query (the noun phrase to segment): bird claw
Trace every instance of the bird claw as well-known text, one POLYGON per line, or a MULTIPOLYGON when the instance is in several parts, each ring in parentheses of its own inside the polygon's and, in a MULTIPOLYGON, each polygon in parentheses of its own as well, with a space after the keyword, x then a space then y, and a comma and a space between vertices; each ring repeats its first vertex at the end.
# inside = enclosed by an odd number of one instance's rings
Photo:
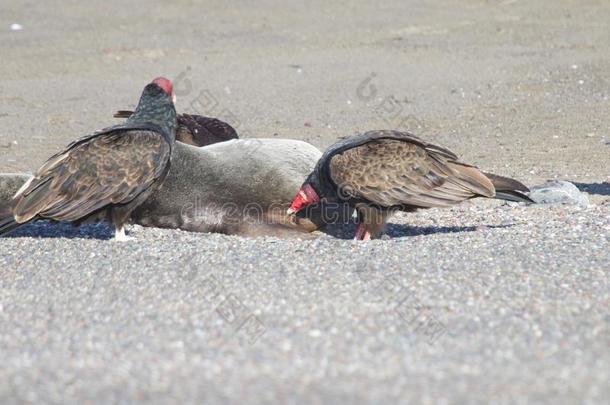
POLYGON ((371 240, 371 234, 366 228, 363 224, 359 224, 355 235, 354 240, 362 240, 367 241, 371 240))
POLYGON ((135 238, 127 236, 125 233, 125 231, 124 227, 120 227, 115 230, 115 236, 114 241, 119 242, 126 242, 134 240, 135 238))

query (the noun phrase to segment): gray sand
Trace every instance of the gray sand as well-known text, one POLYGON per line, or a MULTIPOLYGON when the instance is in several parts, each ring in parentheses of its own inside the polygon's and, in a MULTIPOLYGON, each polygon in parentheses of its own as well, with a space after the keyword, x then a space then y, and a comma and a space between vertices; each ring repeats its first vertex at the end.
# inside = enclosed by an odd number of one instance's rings
MULTIPOLYGON (((207 4, 203 2, 106 2, 115 12, 103 12, 78 1, 29 3, 7 0, 0 7, 0 172, 29 172, 72 139, 113 122, 112 111, 135 106, 140 89, 154 76, 178 77, 178 109, 223 117, 248 136, 304 139, 323 149, 338 137, 369 129, 403 127, 445 146, 486 170, 513 176, 533 185, 555 178, 570 181, 588 193, 591 207, 529 206, 477 200, 450 210, 432 210, 393 218, 387 239, 362 244, 325 235, 313 241, 246 238, 131 227, 138 241, 121 245, 108 240, 113 232, 102 225, 80 229, 37 223, 0 242, 0 402, 164 402, 172 400, 213 403, 394 402, 429 403, 607 403, 610 397, 609 307, 610 229, 610 100, 609 4, 602 1, 566 1, 436 2, 423 5, 404 1, 329 3, 287 6, 275 1, 207 4), (20 23, 24 30, 10 31, 12 23, 20 23)), ((334 232, 347 237, 354 227, 334 232)))

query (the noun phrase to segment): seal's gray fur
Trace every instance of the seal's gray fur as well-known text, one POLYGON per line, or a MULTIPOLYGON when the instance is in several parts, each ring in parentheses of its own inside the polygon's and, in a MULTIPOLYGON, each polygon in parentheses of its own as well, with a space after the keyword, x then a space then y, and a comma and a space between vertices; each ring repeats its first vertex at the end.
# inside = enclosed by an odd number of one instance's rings
POLYGON ((32 177, 31 175, 18 173, 7 173, 5 174, 0 174, 0 213, 1 213, 8 209, 8 205, 10 201, 23 184, 32 177))
POLYGON ((134 222, 147 226, 174 228, 200 232, 219 232, 231 234, 263 234, 274 233, 272 225, 284 224, 292 227, 285 213, 302 182, 315 165, 322 152, 306 142, 283 139, 236 139, 199 148, 177 142, 171 171, 161 189, 147 200, 133 215, 134 222))
MULTIPOLYGON (((311 231, 316 227, 308 220, 300 220, 296 225, 285 213, 305 178, 313 169, 322 152, 306 142, 286 139, 237 139, 202 147, 196 147, 177 142, 174 147, 170 171, 163 185, 132 213, 132 222, 145 226, 180 229, 197 232, 216 232, 247 235, 275 235, 286 236, 295 231, 311 231)), ((0 207, 5 206, 19 188, 30 176, 20 174, 0 175, 0 207)))

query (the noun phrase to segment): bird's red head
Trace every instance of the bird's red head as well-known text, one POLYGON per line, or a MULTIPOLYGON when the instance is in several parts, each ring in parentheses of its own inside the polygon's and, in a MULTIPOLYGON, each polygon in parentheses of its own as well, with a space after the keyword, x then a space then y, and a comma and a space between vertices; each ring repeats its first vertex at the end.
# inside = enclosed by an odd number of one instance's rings
POLYGON ((172 81, 164 77, 159 77, 155 79, 151 82, 153 83, 160 87, 167 95, 171 97, 173 102, 175 103, 176 101, 176 96, 173 90, 173 86, 172 81))
POLYGON ((309 184, 305 183, 296 195, 290 207, 287 212, 289 215, 294 214, 300 211, 307 206, 316 203, 320 201, 320 198, 314 188, 309 184))

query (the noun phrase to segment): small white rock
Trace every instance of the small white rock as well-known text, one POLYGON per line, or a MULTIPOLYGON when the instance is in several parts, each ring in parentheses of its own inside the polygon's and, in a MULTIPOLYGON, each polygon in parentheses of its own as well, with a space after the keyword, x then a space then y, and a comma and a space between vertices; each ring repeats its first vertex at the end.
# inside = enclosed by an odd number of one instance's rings
POLYGON ((11 28, 12 31, 19 31, 23 29, 23 27, 22 25, 17 23, 13 23, 10 28, 11 28))
POLYGON ((311 338, 312 337, 316 338, 321 336, 321 331, 317 329, 312 329, 314 330, 310 330, 308 334, 311 338))
POLYGON ((565 181, 553 180, 555 181, 550 181, 540 186, 533 187, 528 196, 538 204, 560 204, 575 205, 584 208, 588 207, 589 201, 586 195, 584 194, 572 183, 565 181))

